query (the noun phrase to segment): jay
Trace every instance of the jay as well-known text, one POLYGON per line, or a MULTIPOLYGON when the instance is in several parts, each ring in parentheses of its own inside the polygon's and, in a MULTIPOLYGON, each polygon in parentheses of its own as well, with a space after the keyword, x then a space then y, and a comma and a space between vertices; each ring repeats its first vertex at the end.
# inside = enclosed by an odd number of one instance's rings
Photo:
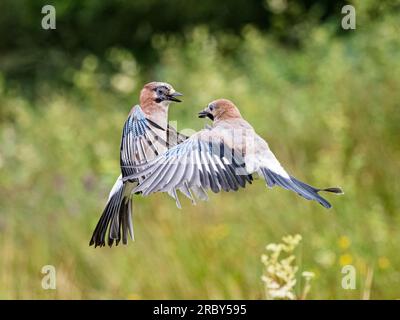
MULTIPOLYGON (((167 192, 174 195, 178 207, 180 207, 179 199, 176 195, 176 190, 180 190, 194 202, 198 190, 210 190, 215 193, 222 191, 237 191, 253 181, 253 174, 265 180, 267 187, 278 186, 296 193, 306 199, 316 201, 326 208, 330 208, 331 204, 319 194, 320 191, 342 194, 342 190, 338 187, 324 188, 316 188, 297 179, 290 175, 282 166, 270 149, 266 141, 259 136, 248 122, 242 118, 240 111, 232 102, 226 99, 218 99, 208 104, 206 108, 198 114, 200 118, 208 117, 213 121, 212 125, 195 133, 191 137, 172 147, 162 154, 154 158, 145 164, 134 167, 139 172, 125 175, 122 181, 130 181, 145 176, 132 191, 146 196, 156 192, 167 192)), ((207 195, 202 194, 201 199, 205 199, 207 195)))
POLYGON ((132 218, 132 191, 141 180, 139 176, 128 181, 124 180, 127 176, 140 173, 140 169, 135 168, 162 154, 172 146, 184 141, 187 137, 179 133, 172 127, 168 125, 168 109, 171 102, 181 102, 177 97, 183 95, 172 88, 171 84, 160 82, 151 82, 144 86, 140 94, 140 105, 133 106, 123 127, 120 149, 120 160, 121 174, 117 179, 110 193, 104 210, 90 240, 90 245, 99 246, 105 246, 107 236, 107 245, 112 246, 114 242, 117 246, 122 238, 123 245, 127 243, 128 235, 134 240, 132 218))

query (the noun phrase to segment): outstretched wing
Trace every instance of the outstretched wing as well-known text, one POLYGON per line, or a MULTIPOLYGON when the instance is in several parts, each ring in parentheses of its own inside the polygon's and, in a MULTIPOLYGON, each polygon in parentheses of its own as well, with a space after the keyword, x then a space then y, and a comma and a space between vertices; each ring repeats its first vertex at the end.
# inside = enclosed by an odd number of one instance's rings
POLYGON ((121 141, 120 152, 120 163, 122 176, 123 178, 129 176, 138 172, 137 166, 144 164, 166 151, 168 148, 184 141, 187 137, 179 133, 172 127, 163 128, 156 123, 146 117, 140 106, 136 105, 133 109, 124 125, 121 141))
POLYGON ((206 130, 202 130, 181 143, 171 148, 163 154, 148 163, 140 172, 127 177, 126 180, 139 176, 147 176, 134 190, 134 192, 142 192, 143 195, 148 195, 155 192, 167 192, 176 196, 176 190, 178 189, 193 200, 192 191, 203 190, 211 189, 215 194, 222 190, 227 191, 237 191, 240 187, 244 188, 246 183, 252 181, 252 177, 244 172, 244 164, 242 154, 237 154, 225 144, 222 139, 207 139, 211 135, 203 134, 206 130))

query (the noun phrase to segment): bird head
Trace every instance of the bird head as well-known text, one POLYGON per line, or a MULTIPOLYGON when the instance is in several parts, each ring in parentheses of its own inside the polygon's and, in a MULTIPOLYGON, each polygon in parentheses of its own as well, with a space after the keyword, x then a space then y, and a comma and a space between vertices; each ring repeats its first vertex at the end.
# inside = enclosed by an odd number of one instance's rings
POLYGON ((162 82, 151 82, 146 84, 141 91, 140 96, 140 103, 143 107, 143 105, 155 104, 160 105, 164 107, 168 107, 171 102, 182 102, 176 97, 182 96, 182 94, 176 91, 170 84, 162 82))
POLYGON ((202 111, 198 113, 199 118, 203 118, 207 117, 214 121, 221 120, 236 118, 241 118, 241 115, 238 109, 231 100, 223 99, 218 99, 209 103, 207 107, 202 111))

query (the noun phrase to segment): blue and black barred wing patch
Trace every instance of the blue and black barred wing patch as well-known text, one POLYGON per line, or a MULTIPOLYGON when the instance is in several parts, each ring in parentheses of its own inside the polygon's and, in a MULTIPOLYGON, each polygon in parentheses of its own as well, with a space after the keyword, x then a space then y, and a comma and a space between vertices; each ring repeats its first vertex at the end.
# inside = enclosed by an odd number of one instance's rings
POLYGON ((188 137, 176 131, 176 129, 169 125, 165 128, 163 128, 152 120, 148 119, 138 104, 133 109, 124 125, 121 141, 120 156, 120 163, 122 176, 125 177, 137 173, 138 169, 135 166, 146 164, 150 160, 161 154, 171 147, 172 147, 186 140, 188 137), (160 131, 165 133, 165 139, 159 136, 160 131))
POLYGON ((166 147, 166 142, 158 136, 154 128, 165 131, 165 130, 155 123, 146 118, 140 106, 135 106, 124 125, 122 134, 120 152, 120 163, 122 176, 125 177, 137 173, 137 169, 133 166, 144 164, 158 155, 164 151, 160 150, 162 146, 166 147))

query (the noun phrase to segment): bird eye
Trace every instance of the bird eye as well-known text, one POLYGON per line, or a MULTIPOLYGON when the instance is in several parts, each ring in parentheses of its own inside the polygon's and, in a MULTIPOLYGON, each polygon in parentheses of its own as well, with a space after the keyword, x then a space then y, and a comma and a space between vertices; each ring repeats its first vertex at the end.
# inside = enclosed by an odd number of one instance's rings
POLYGON ((160 95, 167 94, 169 90, 168 88, 164 86, 161 86, 157 88, 156 91, 158 95, 160 95))
POLYGON ((210 111, 213 111, 214 110, 214 106, 212 105, 210 105, 209 108, 210 111))

